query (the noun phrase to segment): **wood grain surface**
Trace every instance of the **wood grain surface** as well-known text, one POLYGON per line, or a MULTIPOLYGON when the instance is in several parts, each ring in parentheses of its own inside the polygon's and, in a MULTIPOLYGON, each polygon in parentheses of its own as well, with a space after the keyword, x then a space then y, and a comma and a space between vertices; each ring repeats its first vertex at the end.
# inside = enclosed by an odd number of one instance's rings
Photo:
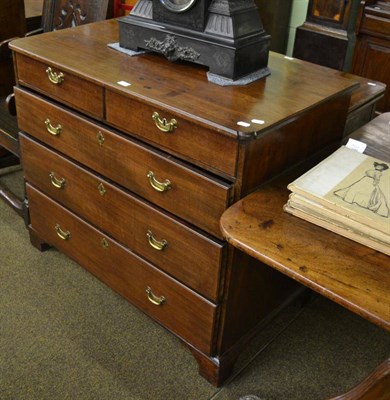
MULTIPOLYGON (((236 203, 223 214, 221 224, 223 234, 232 245, 327 297, 385 329, 390 330, 390 257, 293 216, 283 212, 283 206, 287 201, 289 195, 286 185, 308 168, 303 167, 275 180, 236 203)), ((388 162, 390 161, 390 113, 385 113, 350 136, 368 144, 366 153, 388 162)))

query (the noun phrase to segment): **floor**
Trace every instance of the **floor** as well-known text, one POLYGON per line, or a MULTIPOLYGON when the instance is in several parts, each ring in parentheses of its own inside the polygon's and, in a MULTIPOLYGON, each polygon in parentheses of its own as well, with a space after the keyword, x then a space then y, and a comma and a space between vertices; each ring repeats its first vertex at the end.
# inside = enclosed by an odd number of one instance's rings
MULTIPOLYGON (((54 249, 41 253, 30 245, 27 231, 21 218, 1 201, 0 204, 0 400, 60 400, 67 399, 88 400, 165 400, 170 399, 203 400, 322 400, 346 391, 357 383, 390 354, 390 334, 322 297, 315 294, 303 308, 297 305, 288 307, 261 332, 239 358, 232 378, 222 388, 215 388, 198 375, 196 361, 181 342, 75 263, 54 249)), ((23 175, 17 166, 0 172, 0 181, 23 195, 23 175)))

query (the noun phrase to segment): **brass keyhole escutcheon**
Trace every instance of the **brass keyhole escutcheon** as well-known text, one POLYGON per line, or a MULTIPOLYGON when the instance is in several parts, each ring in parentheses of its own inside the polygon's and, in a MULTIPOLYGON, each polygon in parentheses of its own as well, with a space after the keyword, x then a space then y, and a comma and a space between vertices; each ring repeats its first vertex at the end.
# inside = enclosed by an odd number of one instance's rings
POLYGON ((99 131, 96 136, 98 142, 101 147, 104 144, 105 140, 105 138, 102 132, 100 131, 99 131))
POLYGON ((101 246, 105 249, 107 249, 109 246, 109 244, 106 238, 102 238, 101 241, 101 246))
POLYGON ((101 196, 104 196, 106 194, 106 190, 103 184, 104 183, 99 183, 98 188, 98 190, 101 196))

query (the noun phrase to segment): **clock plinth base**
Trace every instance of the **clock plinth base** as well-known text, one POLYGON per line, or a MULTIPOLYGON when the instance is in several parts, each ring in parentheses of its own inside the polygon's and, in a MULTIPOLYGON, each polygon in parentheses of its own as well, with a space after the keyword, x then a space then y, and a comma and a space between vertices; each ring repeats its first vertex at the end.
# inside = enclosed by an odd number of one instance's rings
POLYGON ((144 50, 139 51, 129 50, 131 49, 122 48, 118 42, 114 42, 116 43, 109 43, 108 46, 109 47, 115 50, 119 51, 128 55, 132 57, 142 55, 148 53, 148 51, 144 50))
MULTIPOLYGON (((204 30, 200 31, 165 23, 153 21, 151 8, 143 7, 138 15, 131 14, 119 20, 119 43, 121 47, 135 51, 148 50, 162 54, 171 61, 183 60, 209 67, 210 74, 231 81, 236 81, 258 71, 267 71, 269 49, 270 45, 270 36, 264 31, 256 8, 247 8, 245 12, 241 12, 238 17, 210 13, 204 30), (245 31, 233 28, 237 25, 238 27, 245 19, 245 31), (223 30, 218 30, 220 26, 223 30), (221 21, 225 23, 216 23, 221 21), (240 21, 236 22, 239 17, 240 21)), ((137 4, 133 12, 138 12, 137 4)), ((148 0, 141 1, 143 6, 148 0)), ((263 73, 264 77, 270 73, 263 73)))
POLYGON ((216 84, 222 86, 233 86, 246 85, 263 78, 267 76, 271 73, 268 67, 266 67, 259 70, 249 74, 236 80, 227 79, 218 75, 213 74, 209 72, 207 74, 208 81, 216 84))

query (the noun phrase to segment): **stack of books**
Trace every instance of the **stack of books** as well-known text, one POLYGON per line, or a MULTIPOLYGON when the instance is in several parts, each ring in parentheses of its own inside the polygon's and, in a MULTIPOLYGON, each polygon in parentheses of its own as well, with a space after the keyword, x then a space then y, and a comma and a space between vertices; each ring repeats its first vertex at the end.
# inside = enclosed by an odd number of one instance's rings
POLYGON ((331 155, 306 173, 288 185, 288 189, 292 192, 287 203, 284 207, 285 211, 310 222, 381 252, 390 255, 390 164, 361 153, 348 147, 342 146, 331 155))

